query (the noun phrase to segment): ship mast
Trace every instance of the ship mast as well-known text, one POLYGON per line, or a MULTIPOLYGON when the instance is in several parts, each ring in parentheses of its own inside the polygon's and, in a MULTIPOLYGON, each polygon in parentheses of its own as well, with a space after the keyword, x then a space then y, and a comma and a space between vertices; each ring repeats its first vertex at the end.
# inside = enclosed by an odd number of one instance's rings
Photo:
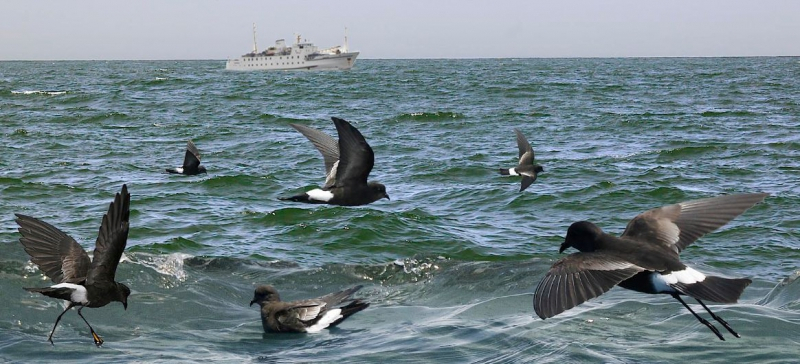
POLYGON ((256 25, 257 24, 253 23, 253 53, 256 54, 258 53, 257 47, 256 32, 256 25))
POLYGON ((348 45, 347 28, 346 26, 345 28, 344 45, 344 53, 345 53, 349 52, 348 45))

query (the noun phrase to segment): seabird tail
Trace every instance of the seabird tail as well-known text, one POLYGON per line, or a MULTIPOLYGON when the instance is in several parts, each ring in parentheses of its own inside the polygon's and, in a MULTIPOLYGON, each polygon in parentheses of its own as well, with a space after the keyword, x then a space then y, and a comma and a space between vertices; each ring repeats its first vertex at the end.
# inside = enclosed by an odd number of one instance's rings
POLYGON ((703 281, 690 284, 679 283, 671 285, 681 293, 697 299, 721 303, 736 303, 743 291, 752 281, 746 278, 731 279, 713 276, 706 276, 703 281))
POLYGON ((177 174, 182 174, 181 172, 177 171, 178 170, 171 168, 170 168, 166 169, 167 174, 168 173, 177 174))
POLYGON ((509 169, 500 168, 499 171, 500 174, 503 175, 510 175, 509 169))
POLYGON ((338 319, 330 324, 329 327, 332 327, 337 325, 343 321, 350 316, 356 313, 369 307, 370 303, 357 299, 345 306, 341 307, 341 318, 338 319))
POLYGON ((307 203, 316 204, 325 203, 325 201, 322 201, 311 199, 309 195, 305 193, 302 194, 288 197, 280 197, 277 199, 284 201, 289 201, 307 203))
POLYGON ((22 288, 30 292, 40 293, 46 296, 59 299, 70 301, 72 293, 74 289, 65 287, 44 287, 40 288, 22 288))

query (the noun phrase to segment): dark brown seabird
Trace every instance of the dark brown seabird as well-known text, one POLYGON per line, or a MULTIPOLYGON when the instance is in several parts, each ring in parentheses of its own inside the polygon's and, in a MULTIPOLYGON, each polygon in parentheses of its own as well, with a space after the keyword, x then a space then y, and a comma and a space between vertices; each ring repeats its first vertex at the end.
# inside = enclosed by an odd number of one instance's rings
POLYGON ((339 136, 338 142, 323 132, 310 127, 294 124, 289 124, 310 140, 322 155, 325 163, 326 173, 326 181, 322 188, 317 188, 299 195, 278 198, 282 200, 316 204, 325 204, 347 206, 356 206, 369 204, 383 198, 390 199, 383 184, 376 182, 368 182, 368 177, 374 165, 374 154, 372 149, 359 131, 344 119, 332 117, 339 136))
POLYGON ((313 299, 285 302, 281 301, 278 292, 273 286, 263 285, 255 288, 254 297, 250 304, 259 303, 262 325, 265 332, 284 333, 288 332, 299 333, 315 333, 327 328, 336 326, 350 316, 368 307, 369 303, 356 299, 349 298, 362 287, 361 285, 313 299), (347 305, 338 306, 347 301, 351 301, 347 305))
POLYGON ((166 172, 174 174, 195 175, 202 173, 207 173, 206 168, 200 164, 200 160, 201 156, 199 151, 192 141, 190 139, 187 143, 187 147, 183 163, 181 167, 166 169, 166 172))
POLYGON ((115 272, 126 245, 129 229, 130 197, 125 184, 110 205, 107 213, 103 216, 92 260, 81 246, 72 238, 54 226, 32 217, 20 214, 16 214, 21 236, 20 241, 34 264, 56 284, 50 287, 36 288, 24 288, 25 290, 68 301, 67 307, 58 317, 48 337, 48 341, 52 344, 54 331, 63 315, 73 307, 78 306, 78 314, 88 326, 95 344, 100 347, 104 342, 83 316, 81 310, 85 307, 97 308, 102 307, 113 301, 119 301, 127 310, 127 299, 131 291, 126 285, 115 281, 115 272))
POLYGON ((520 130, 514 129, 517 137, 517 141, 519 152, 519 162, 516 168, 502 168, 498 170, 501 175, 522 176, 521 186, 519 192, 523 191, 533 183, 537 178, 539 173, 543 172, 544 170, 542 166, 535 163, 535 154, 530 144, 520 130))
POLYGON ((693 311, 679 296, 683 295, 695 298, 710 315, 736 337, 741 337, 723 319, 713 313, 701 300, 725 303, 735 303, 752 280, 746 278, 732 279, 706 275, 682 263, 679 257, 680 252, 699 238, 717 229, 767 197, 766 193, 727 195, 684 202, 653 209, 640 214, 630 221, 622 235, 618 237, 605 233, 595 224, 585 221, 575 222, 569 227, 565 240, 561 245, 559 253, 572 246, 579 251, 557 261, 541 281, 534 294, 534 310, 541 319, 549 318, 606 292, 616 285, 639 292, 653 294, 669 294, 678 301, 723 341, 723 336, 713 325, 693 311))

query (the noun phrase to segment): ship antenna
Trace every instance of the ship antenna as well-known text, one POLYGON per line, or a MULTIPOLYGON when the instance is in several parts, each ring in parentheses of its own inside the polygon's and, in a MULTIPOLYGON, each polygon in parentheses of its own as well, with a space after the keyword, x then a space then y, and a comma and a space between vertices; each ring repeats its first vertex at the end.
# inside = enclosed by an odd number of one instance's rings
POLYGON ((344 46, 344 53, 345 53, 349 52, 348 47, 347 26, 346 28, 345 26, 344 46))
POLYGON ((256 25, 257 24, 253 23, 253 53, 256 54, 258 53, 257 47, 256 32, 256 25))

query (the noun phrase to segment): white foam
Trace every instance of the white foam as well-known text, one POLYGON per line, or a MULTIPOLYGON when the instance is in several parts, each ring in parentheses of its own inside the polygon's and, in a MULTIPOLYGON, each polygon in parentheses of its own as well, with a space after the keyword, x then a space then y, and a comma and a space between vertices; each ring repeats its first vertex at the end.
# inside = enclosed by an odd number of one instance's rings
POLYGON ((12 94, 17 94, 30 95, 34 94, 51 95, 60 95, 65 94, 68 92, 66 91, 56 91, 34 90, 23 90, 21 91, 12 91, 12 94))
POLYGON ((181 253, 173 253, 165 255, 152 255, 144 253, 140 253, 135 255, 144 259, 137 259, 135 263, 141 264, 154 270, 161 274, 171 276, 182 282, 186 280, 186 273, 184 267, 184 260, 192 257, 192 255, 181 253))
POLYGON ((341 314, 342 310, 337 308, 326 312, 315 324, 305 329, 307 333, 314 333, 318 332, 327 327, 332 323, 337 320, 343 317, 341 314))

